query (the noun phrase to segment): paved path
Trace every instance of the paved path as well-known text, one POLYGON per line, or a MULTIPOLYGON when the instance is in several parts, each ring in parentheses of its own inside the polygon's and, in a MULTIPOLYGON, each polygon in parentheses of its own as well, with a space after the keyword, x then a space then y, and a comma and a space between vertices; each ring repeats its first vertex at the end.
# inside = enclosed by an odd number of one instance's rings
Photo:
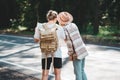
MULTIPOLYGON (((28 75, 33 76, 40 79, 41 77, 41 54, 39 49, 39 45, 35 43, 34 44, 33 38, 29 37, 22 37, 6 35, 0 35, 0 65, 5 65, 3 66, 7 67, 12 70, 17 70, 15 71, 21 72, 28 75)), ((102 46, 96 45, 86 44, 86 46, 89 52, 89 56, 86 59, 86 65, 85 69, 87 74, 88 80, 120 80, 120 47, 114 47, 102 46)), ((62 76, 62 80, 75 80, 75 78, 72 63, 71 61, 68 61, 67 48, 64 46, 61 48, 63 52, 63 61, 62 76)), ((49 80, 54 80, 54 75, 52 71, 52 70, 50 71, 49 80)))

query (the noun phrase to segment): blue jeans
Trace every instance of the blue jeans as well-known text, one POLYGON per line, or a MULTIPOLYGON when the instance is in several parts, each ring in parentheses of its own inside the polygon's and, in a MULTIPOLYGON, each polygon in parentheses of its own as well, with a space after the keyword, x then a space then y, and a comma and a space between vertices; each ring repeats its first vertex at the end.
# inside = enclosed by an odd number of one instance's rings
POLYGON ((73 61, 74 71, 76 78, 76 80, 87 80, 87 78, 84 70, 85 64, 85 59, 81 59, 83 60, 75 60, 73 61))

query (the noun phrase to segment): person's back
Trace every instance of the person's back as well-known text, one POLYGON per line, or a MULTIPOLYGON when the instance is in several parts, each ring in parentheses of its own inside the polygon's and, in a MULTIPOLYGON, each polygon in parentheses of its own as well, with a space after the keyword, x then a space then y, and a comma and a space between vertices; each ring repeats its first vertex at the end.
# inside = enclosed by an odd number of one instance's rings
MULTIPOLYGON (((48 25, 48 28, 53 28, 55 24, 57 28, 56 33, 57 31, 58 42, 58 46, 57 50, 54 55, 54 57, 62 57, 62 53, 61 55, 59 51, 60 51, 61 44, 59 43, 65 39, 65 36, 63 28, 57 24, 53 23, 52 24, 50 23, 46 23, 47 27, 48 25)), ((39 39, 40 37, 40 30, 43 29, 44 31, 43 24, 45 24, 45 23, 37 23, 36 32, 36 34, 34 36, 35 39, 39 39)), ((44 54, 42 54, 42 58, 45 58, 47 56, 44 54)), ((51 55, 48 55, 48 57, 51 57, 51 55)))

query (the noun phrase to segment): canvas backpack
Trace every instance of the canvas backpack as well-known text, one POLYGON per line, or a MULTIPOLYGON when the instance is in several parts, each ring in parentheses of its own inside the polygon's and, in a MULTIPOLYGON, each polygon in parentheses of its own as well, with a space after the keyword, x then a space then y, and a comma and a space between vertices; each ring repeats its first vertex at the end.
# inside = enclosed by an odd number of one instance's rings
POLYGON ((46 55, 50 55, 49 54, 53 55, 53 53, 57 50, 58 46, 58 41, 57 34, 56 29, 57 31, 57 25, 55 24, 52 28, 48 28, 47 24, 43 24, 43 26, 44 30, 41 30, 40 33, 40 48, 42 53, 46 55))

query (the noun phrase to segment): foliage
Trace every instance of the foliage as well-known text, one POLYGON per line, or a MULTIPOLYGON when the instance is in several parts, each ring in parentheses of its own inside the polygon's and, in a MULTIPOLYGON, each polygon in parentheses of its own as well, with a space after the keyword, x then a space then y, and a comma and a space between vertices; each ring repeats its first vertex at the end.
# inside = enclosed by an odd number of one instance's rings
POLYGON ((110 36, 120 37, 120 29, 119 31, 116 27, 115 29, 116 26, 103 26, 105 27, 101 26, 100 27, 98 36, 99 34, 99 36, 112 37, 110 36))
POLYGON ((102 29, 104 30, 105 27, 103 26, 112 26, 110 27, 106 27, 110 29, 110 30, 114 29, 115 33, 113 34, 119 34, 118 31, 120 28, 120 15, 119 17, 120 11, 120 0, 76 0, 54 0, 18 0, 0 0, 0 13, 1 11, 0 18, 1 16, 0 22, 0 26, 1 30, 3 27, 1 27, 1 26, 5 26, 4 28, 10 28, 11 26, 16 29, 20 26, 24 26, 27 27, 27 30, 33 31, 35 26, 36 26, 37 21, 43 23, 41 22, 46 22, 46 15, 47 11, 51 9, 55 10, 59 12, 63 11, 67 11, 71 13, 73 15, 74 19, 74 21, 78 26, 81 33, 94 34, 98 34, 99 32, 103 34, 108 34, 112 32, 107 30, 107 32, 101 30, 102 29))
POLYGON ((29 31, 33 30, 36 24, 36 13, 34 8, 34 4, 31 3, 34 1, 26 0, 16 0, 19 5, 19 11, 20 9, 19 13, 20 11, 19 18, 20 16, 19 21, 19 25, 22 26, 26 26, 28 30, 31 30, 29 31))

